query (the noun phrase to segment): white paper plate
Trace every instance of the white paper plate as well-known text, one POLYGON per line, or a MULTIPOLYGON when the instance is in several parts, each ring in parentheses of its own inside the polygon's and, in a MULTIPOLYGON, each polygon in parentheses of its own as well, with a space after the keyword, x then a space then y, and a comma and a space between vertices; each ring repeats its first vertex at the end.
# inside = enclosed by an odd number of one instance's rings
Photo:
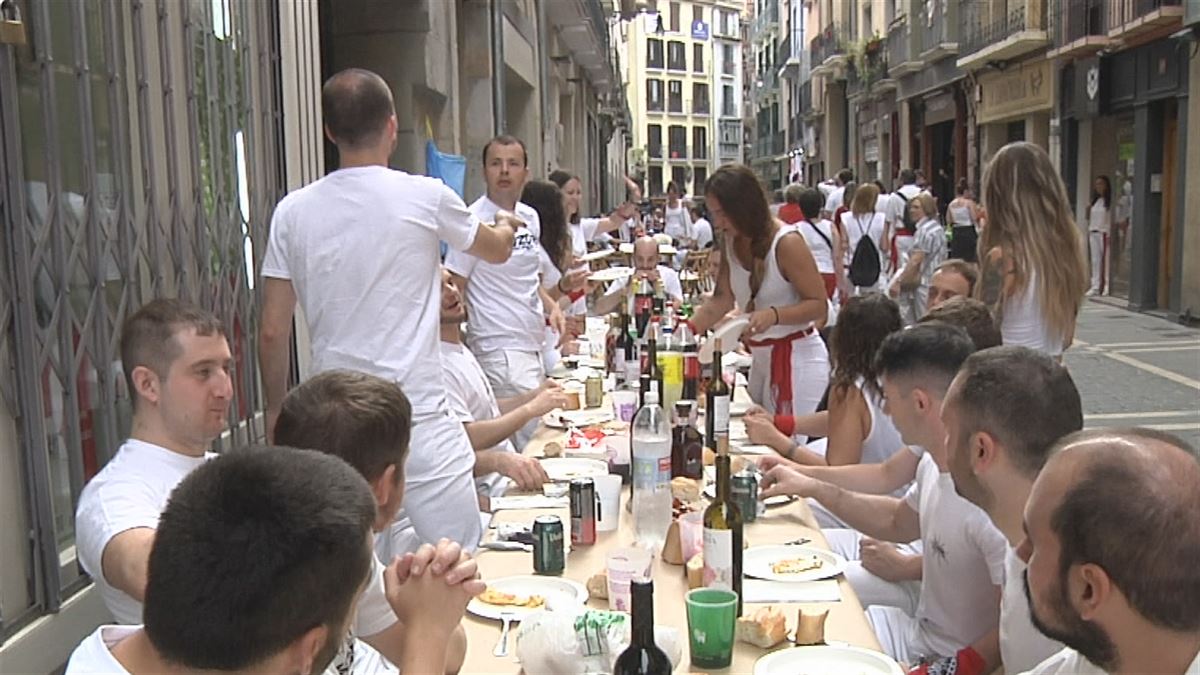
POLYGON ((570 579, 548 576, 522 575, 487 581, 488 587, 506 593, 525 596, 538 595, 546 599, 545 606, 536 608, 518 608, 488 604, 477 598, 471 599, 466 610, 479 617, 499 620, 504 613, 510 613, 516 622, 534 613, 546 609, 568 608, 586 603, 589 595, 585 585, 570 579))
MULTIPOLYGON (((658 248, 660 255, 674 255, 677 253, 677 249, 671 244, 659 244, 658 248)), ((624 254, 632 254, 634 251, 634 244, 630 242, 624 242, 619 245, 618 250, 624 254)))
POLYGON ((632 276, 634 272, 633 267, 617 266, 596 271, 589 275, 588 280, 595 282, 609 282, 614 281, 632 276))
POLYGON ((835 673, 849 675, 903 675, 904 671, 894 659, 882 653, 851 646, 803 646, 781 649, 759 658, 754 667, 753 675, 823 675, 835 673))
POLYGON ((543 468, 551 480, 556 482, 567 481, 576 478, 592 478, 608 475, 608 467, 606 462, 593 459, 577 458, 545 458, 540 461, 543 468))
POLYGON ((791 582, 812 581, 834 577, 842 573, 848 562, 839 555, 827 550, 805 546, 787 545, 749 547, 743 554, 743 570, 745 575, 768 580, 791 582), (804 556, 816 556, 825 563, 819 568, 796 574, 779 574, 772 571, 772 564, 782 560, 804 556))
POLYGON ((543 415, 542 423, 551 428, 564 429, 570 425, 581 427, 608 422, 614 419, 611 407, 599 407, 601 408, 574 410, 566 410, 556 409, 543 415))
POLYGON ((745 316, 739 316, 728 321, 714 330, 712 337, 704 341, 699 350, 699 359, 701 363, 712 363, 715 340, 720 339, 722 343, 722 355, 737 348, 741 334, 749 323, 749 318, 745 316))
POLYGON ((599 250, 585 254, 574 259, 578 263, 589 263, 593 261, 603 259, 614 254, 614 251, 610 249, 606 249, 602 250, 599 250))

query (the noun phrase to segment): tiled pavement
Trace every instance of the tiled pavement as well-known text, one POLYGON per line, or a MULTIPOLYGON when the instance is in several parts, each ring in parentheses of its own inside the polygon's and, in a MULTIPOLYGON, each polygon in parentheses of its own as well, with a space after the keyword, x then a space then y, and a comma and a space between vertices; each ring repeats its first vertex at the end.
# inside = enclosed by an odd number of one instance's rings
POLYGON ((1200 331, 1153 316, 1129 311, 1113 305, 1107 300, 1090 299, 1084 306, 1077 325, 1076 342, 1064 357, 1081 393, 1087 427, 1114 426, 1147 426, 1177 434, 1194 445, 1200 445, 1200 331))

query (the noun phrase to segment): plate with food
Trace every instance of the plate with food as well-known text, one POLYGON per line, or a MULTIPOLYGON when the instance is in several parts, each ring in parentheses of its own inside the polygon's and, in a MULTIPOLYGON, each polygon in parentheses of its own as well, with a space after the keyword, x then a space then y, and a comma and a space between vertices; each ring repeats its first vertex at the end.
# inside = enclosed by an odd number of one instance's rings
POLYGON ((558 577, 527 575, 519 575, 487 581, 487 591, 471 600, 467 607, 468 612, 480 617, 499 620, 502 614, 511 614, 513 621, 519 621, 535 612, 545 609, 568 608, 585 603, 589 596, 585 586, 574 580, 558 577))
POLYGON ((753 671, 754 675, 813 675, 835 673, 842 675, 903 675, 904 671, 894 659, 882 653, 848 645, 824 645, 820 646, 802 646, 779 650, 765 655, 756 662, 753 671))
POLYGON ((542 422, 548 427, 560 429, 571 427, 581 427, 605 424, 615 420, 610 406, 598 408, 575 410, 569 410, 555 409, 543 415, 542 422))
POLYGON ((616 266, 595 271, 588 276, 588 281, 599 282, 610 282, 629 277, 634 274, 634 268, 626 266, 616 266))
POLYGON ((812 581, 834 577, 842 573, 848 562, 839 555, 827 550, 805 546, 789 545, 752 546, 743 553, 743 569, 745 575, 761 579, 790 582, 812 581))
POLYGON ((577 478, 594 478, 608 474, 608 465, 601 460, 573 457, 541 459, 542 466, 551 480, 557 482, 565 482, 577 478))

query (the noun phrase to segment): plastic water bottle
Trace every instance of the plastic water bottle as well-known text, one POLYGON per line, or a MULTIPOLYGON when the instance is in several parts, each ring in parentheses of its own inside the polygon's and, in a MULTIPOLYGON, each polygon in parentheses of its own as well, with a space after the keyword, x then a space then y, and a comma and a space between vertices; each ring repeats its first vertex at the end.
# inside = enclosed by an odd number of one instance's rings
POLYGON ((632 509, 636 543, 657 555, 661 552, 672 517, 671 478, 671 430, 666 416, 658 400, 658 393, 652 388, 645 395, 645 403, 634 418, 631 429, 631 444, 633 483, 632 494, 632 509))

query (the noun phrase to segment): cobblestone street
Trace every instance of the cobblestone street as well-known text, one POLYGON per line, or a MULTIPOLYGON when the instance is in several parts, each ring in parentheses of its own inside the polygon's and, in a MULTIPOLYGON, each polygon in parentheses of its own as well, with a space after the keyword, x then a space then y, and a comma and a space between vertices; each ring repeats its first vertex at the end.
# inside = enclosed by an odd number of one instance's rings
POLYGON ((1115 426, 1146 426, 1179 435, 1194 445, 1200 444, 1200 331, 1150 315, 1132 312, 1095 299, 1086 302, 1079 319, 1075 343, 1064 357, 1082 394, 1086 427, 1115 426))

